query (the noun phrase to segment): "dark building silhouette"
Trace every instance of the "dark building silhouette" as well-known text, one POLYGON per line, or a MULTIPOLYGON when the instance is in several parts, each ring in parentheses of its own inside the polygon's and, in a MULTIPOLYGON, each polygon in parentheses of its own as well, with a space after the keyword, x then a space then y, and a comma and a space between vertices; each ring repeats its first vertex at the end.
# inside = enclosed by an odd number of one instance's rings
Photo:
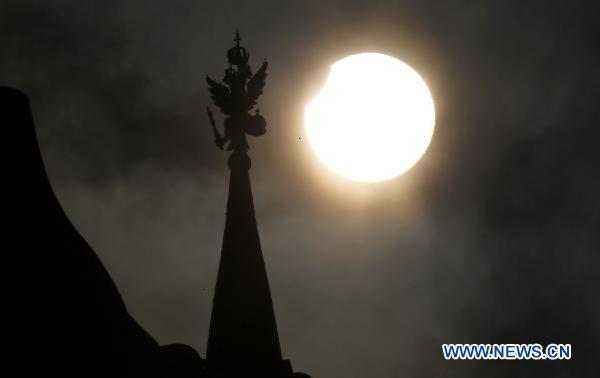
POLYGON ((227 52, 229 67, 225 72, 223 83, 219 83, 207 77, 212 99, 225 115, 225 135, 221 136, 217 130, 210 109, 209 114, 218 147, 222 149, 227 142, 232 153, 229 158, 230 178, 225 228, 217 281, 212 310, 207 351, 207 364, 210 377, 309 377, 301 373, 293 373, 289 360, 283 360, 280 347, 271 295, 260 243, 253 202, 249 173, 251 162, 247 153, 248 147, 245 134, 260 136, 266 132, 266 122, 256 109, 254 116, 247 113, 254 108, 265 84, 267 62, 263 63, 259 70, 253 75, 248 64, 249 55, 246 49, 240 46, 240 39, 236 32, 236 45, 227 52))
POLYGON ((40 153, 27 96, 12 88, 0 87, 0 126, 2 134, 3 188, 3 241, 1 270, 3 292, 1 309, 2 317, 2 355, 0 359, 0 377, 197 377, 203 371, 204 363, 193 349, 184 345, 173 345, 162 347, 131 317, 113 281, 94 252, 70 222, 54 194, 47 176, 40 153))

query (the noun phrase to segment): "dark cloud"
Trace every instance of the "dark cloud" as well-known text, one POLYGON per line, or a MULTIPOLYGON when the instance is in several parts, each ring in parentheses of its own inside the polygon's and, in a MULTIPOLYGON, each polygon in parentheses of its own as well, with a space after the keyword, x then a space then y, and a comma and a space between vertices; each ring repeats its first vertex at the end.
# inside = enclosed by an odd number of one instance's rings
POLYGON ((76 225, 97 251, 117 283, 132 313, 161 343, 186 342, 204 353, 224 217, 227 183, 225 155, 214 148, 205 113, 209 101, 203 76, 221 76, 233 30, 239 27, 255 67, 266 57, 270 62, 268 83, 259 107, 268 120, 268 135, 252 141, 253 187, 264 252, 269 271, 283 350, 297 368, 316 377, 427 376, 508 376, 589 377, 597 375, 593 342, 600 340, 598 286, 600 161, 597 153, 599 68, 596 52, 599 38, 592 7, 583 3, 496 1, 368 1, 144 2, 4 1, 0 14, 0 81, 26 91, 31 97, 44 158, 57 194, 76 225), (354 184, 332 175, 317 162, 302 137, 302 108, 325 80, 330 62, 357 51, 382 51, 401 58, 420 72, 433 92, 437 114, 436 133, 427 154, 411 171, 391 182, 373 185, 354 184), (574 361, 552 363, 444 362, 439 349, 443 342, 572 342, 574 361))

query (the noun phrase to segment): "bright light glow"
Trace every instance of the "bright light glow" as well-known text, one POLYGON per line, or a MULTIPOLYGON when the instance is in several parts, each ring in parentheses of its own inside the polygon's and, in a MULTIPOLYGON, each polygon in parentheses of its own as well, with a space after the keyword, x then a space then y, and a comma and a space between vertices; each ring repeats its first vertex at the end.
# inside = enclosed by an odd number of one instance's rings
POLYGON ((404 173, 414 165, 426 151, 432 136, 435 120, 434 104, 426 84, 412 68, 401 61, 387 55, 375 53, 362 53, 344 58, 332 65, 327 82, 319 94, 305 109, 305 126, 309 143, 321 161, 334 172, 355 181, 374 182, 390 179, 404 173))

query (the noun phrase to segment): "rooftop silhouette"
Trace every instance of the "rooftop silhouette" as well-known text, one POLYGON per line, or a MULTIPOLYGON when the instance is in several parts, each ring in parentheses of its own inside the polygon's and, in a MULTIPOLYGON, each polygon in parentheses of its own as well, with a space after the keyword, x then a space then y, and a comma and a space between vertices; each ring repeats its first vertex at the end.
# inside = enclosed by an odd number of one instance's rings
POLYGON ((0 86, 0 116, 4 143, 3 147, 5 203, 3 207, 5 226, 2 272, 5 292, 2 305, 3 319, 3 342, 7 347, 8 355, 3 356, 3 371, 9 371, 8 377, 36 377, 46 376, 79 377, 196 377, 203 372, 204 362, 191 347, 177 344, 162 347, 131 317, 117 288, 96 254, 74 227, 63 210, 52 189, 42 161, 27 95, 15 89, 0 86))

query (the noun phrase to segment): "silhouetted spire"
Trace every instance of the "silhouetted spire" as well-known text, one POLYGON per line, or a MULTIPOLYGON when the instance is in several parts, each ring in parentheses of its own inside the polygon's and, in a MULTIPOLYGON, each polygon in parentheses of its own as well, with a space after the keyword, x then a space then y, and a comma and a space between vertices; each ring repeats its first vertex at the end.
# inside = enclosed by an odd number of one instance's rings
POLYGON ((219 134, 209 109, 209 114, 216 144, 220 149, 227 142, 232 153, 228 160, 230 179, 224 235, 212 310, 207 351, 208 372, 211 377, 260 377, 269 378, 299 376, 307 375, 292 372, 290 361, 282 359, 271 295, 260 243, 253 202, 249 173, 251 162, 247 153, 248 147, 245 134, 260 136, 266 132, 266 122, 257 109, 254 115, 249 114, 263 90, 266 76, 267 62, 263 64, 255 75, 251 77, 247 50, 239 45, 239 35, 236 31, 235 45, 227 53, 228 62, 234 67, 227 68, 222 84, 207 77, 212 99, 227 117, 224 122, 225 132, 223 137, 219 134))

